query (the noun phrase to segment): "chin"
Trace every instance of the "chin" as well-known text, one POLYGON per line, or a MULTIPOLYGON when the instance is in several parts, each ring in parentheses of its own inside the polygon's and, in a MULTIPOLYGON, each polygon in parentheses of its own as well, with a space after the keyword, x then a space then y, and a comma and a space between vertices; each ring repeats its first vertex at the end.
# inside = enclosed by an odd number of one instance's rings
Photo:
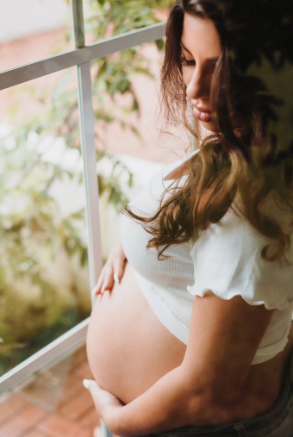
POLYGON ((217 131, 213 122, 204 122, 200 121, 199 124, 202 136, 203 136, 203 138, 207 136, 212 134, 217 133, 217 131))

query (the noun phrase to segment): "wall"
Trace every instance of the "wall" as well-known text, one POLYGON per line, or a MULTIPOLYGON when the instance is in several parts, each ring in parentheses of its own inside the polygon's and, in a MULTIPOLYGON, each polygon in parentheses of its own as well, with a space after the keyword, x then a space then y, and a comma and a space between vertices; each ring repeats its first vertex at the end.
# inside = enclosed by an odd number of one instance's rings
POLYGON ((60 28, 67 22, 70 20, 70 7, 65 0, 1 0, 0 29, 0 44, 6 42, 25 37, 31 35, 41 33, 60 28))

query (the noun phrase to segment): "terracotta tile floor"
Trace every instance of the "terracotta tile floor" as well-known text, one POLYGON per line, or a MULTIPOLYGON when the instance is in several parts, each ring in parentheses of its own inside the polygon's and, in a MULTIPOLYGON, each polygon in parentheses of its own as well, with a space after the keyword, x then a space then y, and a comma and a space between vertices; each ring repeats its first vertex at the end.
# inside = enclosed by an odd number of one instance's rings
POLYGON ((99 419, 94 409, 90 395, 84 388, 81 381, 85 378, 91 378, 91 373, 86 360, 85 348, 83 347, 72 355, 45 371, 37 375, 34 380, 14 393, 7 399, 0 404, 0 437, 102 437, 99 419))

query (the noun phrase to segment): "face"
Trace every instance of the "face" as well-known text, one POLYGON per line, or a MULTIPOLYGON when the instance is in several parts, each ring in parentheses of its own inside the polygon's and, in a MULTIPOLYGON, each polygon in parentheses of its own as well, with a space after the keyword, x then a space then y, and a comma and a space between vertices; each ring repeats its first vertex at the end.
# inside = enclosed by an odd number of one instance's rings
POLYGON ((182 54, 182 66, 183 78, 186 85, 186 93, 188 98, 192 104, 194 117, 199 120, 202 126, 210 131, 215 132, 215 124, 213 120, 211 112, 210 93, 213 74, 217 61, 221 53, 221 47, 220 38, 215 26, 211 20, 195 17, 185 13, 181 40, 182 54))

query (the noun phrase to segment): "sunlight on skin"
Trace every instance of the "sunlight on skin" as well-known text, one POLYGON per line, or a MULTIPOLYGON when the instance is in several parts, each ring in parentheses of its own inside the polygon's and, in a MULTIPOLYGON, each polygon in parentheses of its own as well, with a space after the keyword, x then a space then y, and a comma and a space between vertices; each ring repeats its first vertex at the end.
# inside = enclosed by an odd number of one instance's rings
POLYGON ((211 20, 198 18, 185 13, 183 31, 181 40, 182 52, 182 64, 183 78, 186 85, 186 94, 192 105, 194 117, 198 120, 201 126, 209 131, 215 132, 215 126, 212 118, 210 100, 210 92, 213 73, 217 61, 221 53, 221 45, 219 36, 215 26, 211 20))

